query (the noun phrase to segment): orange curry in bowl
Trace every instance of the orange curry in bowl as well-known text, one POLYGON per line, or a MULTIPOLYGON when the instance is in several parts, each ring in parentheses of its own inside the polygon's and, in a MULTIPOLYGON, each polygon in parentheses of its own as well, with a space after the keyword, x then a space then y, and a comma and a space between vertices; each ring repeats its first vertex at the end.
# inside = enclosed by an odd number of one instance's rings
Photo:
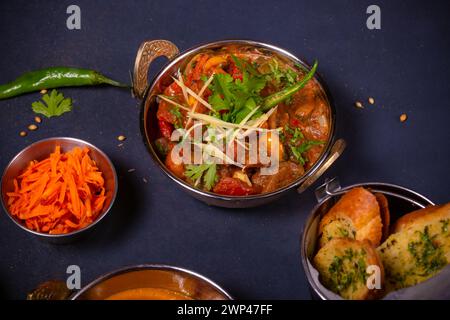
POLYGON ((132 289, 121 291, 117 293, 111 295, 104 300, 194 300, 186 295, 171 290, 158 288, 138 288, 136 289, 132 289))
POLYGON ((314 77, 317 63, 310 69, 262 49, 251 47, 239 47, 231 45, 214 50, 206 50, 192 57, 169 83, 159 86, 157 117, 160 135, 154 143, 166 166, 174 175, 199 189, 229 196, 244 196, 272 192, 290 184, 303 176, 320 158, 330 138, 331 127, 330 104, 322 87, 314 77), (252 147, 250 136, 253 132, 259 135, 255 161, 251 162, 250 153, 252 147), (192 154, 200 149, 202 155, 200 162, 192 162, 192 154), (176 147, 182 142, 186 144, 186 139, 190 141, 189 149, 176 147), (268 174, 264 171, 277 162, 276 170, 268 174), (200 139, 194 133, 200 131, 200 139), (245 151, 239 156, 239 148, 245 151), (264 162, 263 157, 271 159, 264 162))

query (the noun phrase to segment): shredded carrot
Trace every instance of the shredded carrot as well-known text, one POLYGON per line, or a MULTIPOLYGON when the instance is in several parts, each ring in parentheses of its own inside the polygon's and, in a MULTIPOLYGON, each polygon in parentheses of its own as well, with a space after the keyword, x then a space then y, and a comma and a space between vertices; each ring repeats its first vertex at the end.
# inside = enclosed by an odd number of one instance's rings
POLYGON ((104 181, 102 174, 96 164, 90 157, 88 148, 75 148, 69 152, 63 154, 59 145, 48 158, 41 161, 31 161, 27 168, 13 181, 14 190, 7 193, 9 210, 13 216, 17 217, 28 228, 35 231, 56 234, 69 233, 85 227, 93 222, 100 214, 106 201, 104 181))

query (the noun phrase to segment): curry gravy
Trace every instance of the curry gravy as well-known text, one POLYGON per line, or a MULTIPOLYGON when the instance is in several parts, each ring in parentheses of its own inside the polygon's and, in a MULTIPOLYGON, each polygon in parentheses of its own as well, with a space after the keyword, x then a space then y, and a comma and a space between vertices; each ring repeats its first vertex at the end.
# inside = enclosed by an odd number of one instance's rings
POLYGON ((112 295, 106 298, 105 300, 194 300, 187 296, 177 292, 170 290, 158 288, 138 288, 136 289, 131 289, 119 292, 112 295))

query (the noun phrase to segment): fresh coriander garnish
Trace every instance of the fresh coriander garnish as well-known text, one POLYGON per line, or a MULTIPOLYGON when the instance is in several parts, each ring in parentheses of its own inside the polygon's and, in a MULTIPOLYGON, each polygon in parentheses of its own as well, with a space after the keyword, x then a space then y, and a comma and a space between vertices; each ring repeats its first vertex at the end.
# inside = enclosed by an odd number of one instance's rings
POLYGON ((210 190, 214 186, 218 179, 217 172, 217 164, 201 164, 199 165, 187 165, 186 167, 185 176, 196 182, 201 180, 203 176, 203 181, 205 189, 210 190))
POLYGON ((297 79, 297 73, 293 70, 290 68, 281 69, 277 60, 277 59, 274 58, 269 64, 270 72, 271 73, 267 74, 267 79, 270 81, 274 81, 275 84, 279 85, 283 83, 284 83, 290 86, 291 85, 295 84, 295 83, 297 79))
MULTIPOLYGON (((242 73, 242 79, 234 79, 230 74, 215 74, 212 82, 209 88, 213 92, 208 100, 215 112, 214 116, 218 117, 225 121, 235 123, 239 123, 260 104, 262 99, 259 92, 266 86, 266 79, 256 71, 253 66, 243 60, 233 56, 233 60, 242 73)), ((252 118, 256 118, 262 115, 257 111, 252 118)))
POLYGON ((292 153, 298 162, 303 165, 308 161, 308 159, 303 157, 303 153, 304 153, 316 145, 321 145, 325 143, 321 141, 317 141, 309 140, 311 141, 306 141, 300 145, 298 146, 290 146, 292 153))
POLYGON ((309 160, 305 158, 304 159, 303 154, 311 148, 316 145, 321 145, 325 143, 321 141, 316 141, 312 140, 304 141, 300 144, 301 141, 305 139, 303 134, 300 129, 296 127, 293 129, 286 124, 284 131, 290 135, 289 144, 290 149, 294 158, 301 164, 303 165, 309 160))
POLYGON ((72 111, 72 98, 65 98, 62 93, 60 93, 55 89, 53 89, 50 94, 45 94, 42 98, 43 102, 37 101, 32 103, 32 110, 36 113, 41 114, 49 118, 53 116, 59 116, 66 112, 72 111))
POLYGON ((174 115, 176 117, 176 121, 174 125, 176 129, 177 128, 181 128, 182 127, 182 123, 183 117, 180 111, 180 108, 176 106, 174 106, 170 109, 170 113, 174 115))

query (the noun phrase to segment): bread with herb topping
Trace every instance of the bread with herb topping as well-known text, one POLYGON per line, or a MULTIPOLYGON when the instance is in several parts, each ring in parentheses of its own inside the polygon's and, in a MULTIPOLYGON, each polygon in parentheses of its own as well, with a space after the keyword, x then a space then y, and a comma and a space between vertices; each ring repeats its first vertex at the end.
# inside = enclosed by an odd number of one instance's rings
POLYGON ((360 300, 377 298, 381 291, 377 289, 370 289, 367 285, 367 280, 370 275, 367 272, 367 267, 372 265, 379 267, 380 284, 383 286, 384 277, 383 266, 376 250, 368 240, 361 241, 345 238, 336 238, 327 242, 318 252, 313 260, 315 268, 319 271, 321 283, 327 288, 345 299, 360 300))
POLYGON ((357 187, 352 189, 344 194, 339 200, 324 216, 321 220, 319 226, 319 247, 323 247, 326 243, 335 238, 349 238, 359 240, 369 240, 375 246, 379 245, 382 237, 383 229, 383 225, 380 212, 380 206, 375 196, 369 191, 361 187, 357 187))
POLYGON ((377 249, 384 265, 386 273, 386 291, 388 292, 417 284, 435 275, 450 262, 450 204, 439 206, 433 206, 407 214, 398 219, 393 229, 393 234, 377 249))

